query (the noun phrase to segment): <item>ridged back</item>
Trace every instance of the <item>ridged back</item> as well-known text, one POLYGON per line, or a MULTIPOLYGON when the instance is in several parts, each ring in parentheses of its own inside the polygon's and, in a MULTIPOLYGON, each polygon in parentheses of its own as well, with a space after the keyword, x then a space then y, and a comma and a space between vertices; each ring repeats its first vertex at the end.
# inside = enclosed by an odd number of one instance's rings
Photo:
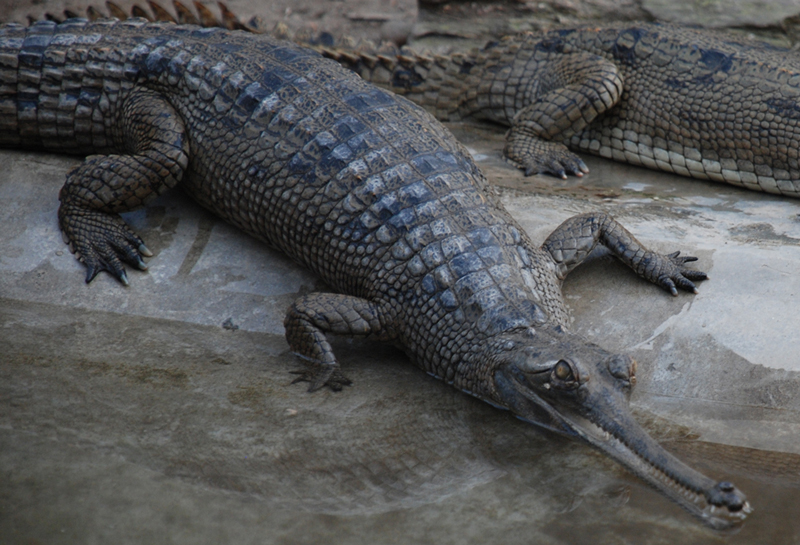
POLYGON ((195 199, 233 224, 277 247, 313 270, 335 289, 384 304, 401 325, 401 342, 425 369, 446 378, 453 375, 447 370, 483 339, 498 332, 543 322, 549 313, 558 322, 566 317, 553 271, 510 217, 487 194, 485 180, 469 156, 447 130, 417 106, 362 81, 359 77, 313 52, 285 42, 213 29, 146 24, 140 21, 88 23, 75 21, 60 25, 38 24, 29 30, 9 26, 0 30, 0 78, 2 82, 0 130, 5 136, 2 144, 86 153, 125 149, 126 143, 115 127, 127 89, 142 84, 165 95, 185 123, 190 145, 190 165, 182 184, 195 199))

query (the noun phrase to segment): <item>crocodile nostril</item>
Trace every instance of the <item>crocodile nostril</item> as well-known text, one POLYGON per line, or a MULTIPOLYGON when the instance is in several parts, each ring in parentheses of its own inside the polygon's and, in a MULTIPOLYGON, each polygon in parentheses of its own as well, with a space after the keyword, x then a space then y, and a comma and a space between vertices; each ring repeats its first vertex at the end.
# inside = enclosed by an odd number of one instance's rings
POLYGON ((634 384, 635 380, 636 361, 627 355, 615 355, 608 360, 607 364, 610 374, 616 378, 623 380, 627 380, 634 384))

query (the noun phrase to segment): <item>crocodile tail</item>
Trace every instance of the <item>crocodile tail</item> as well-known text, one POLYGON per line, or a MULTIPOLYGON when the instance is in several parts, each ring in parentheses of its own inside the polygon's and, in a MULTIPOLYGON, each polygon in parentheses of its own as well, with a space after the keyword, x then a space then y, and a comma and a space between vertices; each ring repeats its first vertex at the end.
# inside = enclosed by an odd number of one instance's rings
MULTIPOLYGON (((277 38, 291 41, 312 49, 357 73, 365 80, 404 96, 425 108, 436 117, 443 120, 459 120, 462 116, 459 111, 469 84, 462 75, 473 66, 469 55, 456 54, 445 56, 424 51, 416 52, 407 47, 401 49, 389 42, 378 44, 371 41, 344 36, 336 39, 329 33, 301 29, 292 34, 284 23, 280 22, 271 30, 267 30, 260 18, 255 17, 246 25, 222 2, 218 2, 221 18, 216 17, 210 9, 197 0, 192 0, 194 10, 179 0, 173 0, 175 16, 158 0, 146 0, 149 10, 138 4, 131 4, 130 10, 132 17, 141 17, 151 21, 165 21, 182 24, 196 24, 206 27, 215 27, 269 34, 277 38)), ((122 20, 129 18, 125 9, 115 2, 107 0, 106 12, 95 6, 89 6, 86 11, 88 20, 96 20, 110 16, 122 20)), ((59 21, 57 17, 47 14, 48 19, 59 21)))
POLYGON ((464 84, 466 80, 462 75, 472 67, 469 54, 440 55, 427 51, 417 52, 407 47, 400 49, 391 44, 382 44, 376 47, 368 47, 342 48, 341 43, 336 46, 330 47, 314 44, 309 45, 324 56, 332 59, 359 74, 363 79, 401 95, 422 106, 440 120, 453 121, 461 118, 460 109, 465 93, 464 84))
MULTIPOLYGON (((194 10, 178 0, 173 0, 175 15, 166 8, 161 2, 154 0, 146 0, 149 10, 138 4, 134 3, 130 5, 130 16, 125 9, 115 2, 109 0, 105 2, 106 10, 94 5, 86 7, 86 18, 92 21, 107 18, 115 18, 121 20, 126 20, 131 17, 140 17, 152 22, 158 21, 182 24, 193 24, 208 27, 219 27, 231 30, 242 30, 257 33, 264 33, 264 26, 259 17, 254 17, 252 21, 248 24, 243 23, 223 2, 218 2, 220 13, 220 19, 207 7, 196 0, 193 1, 194 10)), ((47 13, 44 18, 61 23, 62 17, 47 13)), ((80 16, 72 10, 64 10, 64 18, 72 18, 80 16)), ((31 25, 40 19, 29 15, 28 20, 31 25)))
MULTIPOLYGON (((120 19, 121 20, 126 20, 128 16, 124 10, 119 6, 110 0, 106 2, 106 6, 108 10, 111 17, 120 19)), ((87 9, 87 15, 89 15, 89 10, 91 10, 98 15, 103 13, 93 6, 89 6, 87 9)), ((101 14, 97 19, 102 17, 101 14)), ((91 16, 90 19, 94 20, 91 16)))
POLYGON ((196 0, 192 1, 194 6, 197 11, 198 17, 202 26, 207 27, 222 27, 222 24, 206 6, 196 0))
POLYGON ((154 15, 155 21, 176 22, 176 20, 169 11, 168 11, 159 4, 152 0, 148 0, 147 4, 148 3, 154 15))
MULTIPOLYGON (((437 117, 444 120, 456 120, 460 118, 458 111, 464 95, 464 75, 472 66, 469 55, 439 55, 425 51, 417 52, 405 47, 401 49, 389 42, 377 44, 371 41, 344 36, 337 38, 326 32, 316 32, 304 27, 293 33, 280 21, 270 31, 258 18, 254 18, 246 26, 223 2, 218 2, 222 20, 217 19, 206 6, 194 0, 195 11, 190 10, 178 0, 173 0, 178 22, 196 23, 208 27, 216 26, 269 34, 278 39, 288 40, 312 49, 357 73, 365 80, 404 96, 424 107, 437 117)), ((155 0, 147 0, 154 13, 162 15, 167 11, 155 0)))

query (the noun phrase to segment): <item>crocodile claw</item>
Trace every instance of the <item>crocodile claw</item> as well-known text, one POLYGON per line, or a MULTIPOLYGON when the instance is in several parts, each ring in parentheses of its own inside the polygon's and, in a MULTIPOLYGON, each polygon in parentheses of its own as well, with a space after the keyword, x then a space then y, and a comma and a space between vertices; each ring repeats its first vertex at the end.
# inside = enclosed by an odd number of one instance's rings
POLYGON ((589 172, 588 168, 582 160, 576 155, 569 154, 565 154, 556 158, 551 158, 531 159, 524 164, 525 175, 528 176, 539 174, 550 174, 566 180, 568 174, 580 177, 589 172))
POLYGON ((141 270, 147 270, 147 266, 143 259, 152 255, 139 236, 135 234, 119 216, 96 211, 88 211, 71 206, 63 206, 59 211, 60 226, 71 250, 86 266, 86 283, 90 283, 100 271, 107 271, 124 285, 130 285, 124 265, 126 263, 141 270))
POLYGON ((697 261, 698 258, 693 256, 680 256, 680 252, 678 251, 671 254, 665 255, 656 254, 657 258, 664 261, 658 264, 660 272, 654 282, 668 291, 674 296, 678 296, 678 288, 695 293, 699 292, 693 281, 698 281, 707 280, 708 276, 705 272, 687 268, 683 266, 685 263, 697 261))
MULTIPOLYGON (((139 245, 138 250, 141 255, 145 257, 152 257, 154 254, 147 247, 144 243, 143 243, 139 245)), ((144 267, 139 267, 146 270, 146 264, 144 267)))
POLYGON ((509 137, 504 153, 506 157, 523 170, 526 176, 541 174, 550 174, 565 179, 570 175, 581 177, 590 170, 580 157, 569 150, 561 143, 529 138, 521 135, 509 137))
POLYGON ((101 271, 105 270, 114 276, 125 286, 129 286, 129 281, 124 267, 116 268, 112 268, 100 264, 96 262, 93 262, 87 266, 86 276, 85 279, 85 283, 89 284, 97 275, 101 271))

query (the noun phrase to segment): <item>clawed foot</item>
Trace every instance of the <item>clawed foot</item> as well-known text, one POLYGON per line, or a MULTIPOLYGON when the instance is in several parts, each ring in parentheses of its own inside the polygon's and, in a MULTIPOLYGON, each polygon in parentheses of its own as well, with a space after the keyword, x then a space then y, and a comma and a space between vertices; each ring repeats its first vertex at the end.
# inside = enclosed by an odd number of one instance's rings
POLYGON ((322 366, 318 364, 309 363, 305 369, 289 372, 300 376, 293 380, 291 384, 302 382, 310 382, 308 392, 313 392, 318 390, 325 386, 336 392, 341 391, 343 387, 351 385, 352 381, 345 376, 338 367, 328 366, 322 366))
POLYGON ((529 176, 539 174, 550 174, 566 180, 568 174, 580 177, 589 172, 588 168, 579 156, 571 152, 561 143, 537 140, 532 142, 517 142, 510 140, 506 146, 505 155, 529 176))
POLYGON ((581 177, 590 171, 581 158, 567 151, 565 154, 554 157, 550 156, 531 158, 520 167, 524 170, 525 176, 530 176, 538 174, 550 174, 566 180, 568 174, 581 177))
POLYGON ((96 211, 89 211, 62 206, 58 213, 63 235, 71 250, 86 266, 86 283, 91 282, 100 271, 107 271, 126 286, 129 284, 123 261, 141 270, 148 269, 142 257, 149 257, 153 255, 139 236, 135 234, 119 216, 96 211))
POLYGON ((708 279, 708 275, 704 272, 684 267, 686 263, 695 261, 699 258, 692 256, 680 256, 680 251, 668 255, 654 254, 659 261, 654 268, 658 273, 652 281, 668 291, 674 296, 678 295, 677 287, 698 294, 698 290, 693 281, 700 281, 708 279))

